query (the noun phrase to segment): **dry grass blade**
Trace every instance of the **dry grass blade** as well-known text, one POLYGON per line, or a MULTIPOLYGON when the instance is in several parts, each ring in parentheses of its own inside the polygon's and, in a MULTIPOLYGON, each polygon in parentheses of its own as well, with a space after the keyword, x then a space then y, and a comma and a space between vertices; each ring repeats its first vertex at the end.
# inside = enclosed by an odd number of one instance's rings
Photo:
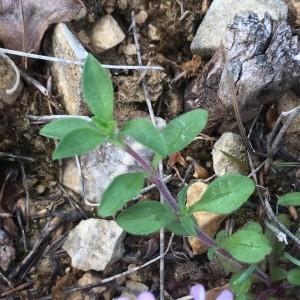
POLYGON ((236 94, 236 91, 233 76, 227 64, 226 70, 230 93, 235 114, 236 119, 239 129, 242 139, 249 153, 253 156, 255 155, 254 151, 246 135, 246 132, 244 127, 243 124, 239 110, 236 94))
POLYGON ((272 162, 274 154, 275 154, 278 148, 280 141, 282 141, 283 136, 290 125, 295 118, 300 112, 300 106, 298 106, 293 109, 287 112, 282 112, 279 117, 272 131, 272 133, 267 146, 268 155, 268 159, 266 163, 264 169, 264 171, 266 174, 272 162), (280 126, 283 117, 287 116, 288 114, 289 116, 288 118, 282 127, 279 131, 275 139, 274 138, 277 131, 280 126))

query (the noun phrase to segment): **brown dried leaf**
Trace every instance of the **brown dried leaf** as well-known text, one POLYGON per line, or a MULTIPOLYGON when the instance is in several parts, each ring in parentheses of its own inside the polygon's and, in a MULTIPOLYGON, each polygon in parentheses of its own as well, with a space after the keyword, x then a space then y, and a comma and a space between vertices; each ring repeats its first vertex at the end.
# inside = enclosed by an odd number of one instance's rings
MULTIPOLYGON (((73 19, 79 11, 82 5, 79 0, 49 0, 45 2, 37 0, 0 0, 0 40, 2 41, 6 48, 26 52, 38 52, 42 38, 49 25, 54 23, 67 22, 73 19)), ((21 63, 26 66, 26 59, 21 63)))

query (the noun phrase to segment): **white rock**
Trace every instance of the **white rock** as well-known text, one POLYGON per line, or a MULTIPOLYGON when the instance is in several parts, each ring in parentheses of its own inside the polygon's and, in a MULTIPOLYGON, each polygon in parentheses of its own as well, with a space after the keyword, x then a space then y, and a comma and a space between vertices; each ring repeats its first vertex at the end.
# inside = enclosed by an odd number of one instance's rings
MULTIPOLYGON (((100 202, 101 196, 104 191, 114 177, 124 173, 142 171, 142 170, 138 163, 128 154, 124 150, 106 142, 99 148, 86 154, 80 156, 81 165, 81 169, 83 177, 84 189, 85 193, 83 193, 83 189, 81 183, 81 178, 77 169, 75 159, 69 159, 65 161, 63 176, 63 184, 82 196, 86 195, 84 199, 86 203, 97 204, 100 202)), ((152 152, 146 149, 138 143, 129 141, 130 146, 147 160, 150 161, 153 156, 152 152)), ((161 121, 158 124, 159 128, 163 127, 166 123, 161 118, 156 118, 161 121)))
POLYGON ((125 45, 123 49, 123 53, 127 55, 136 55, 136 53, 137 55, 136 48, 135 44, 129 44, 125 45))
POLYGON ((246 172, 236 163, 223 154, 220 150, 221 150, 231 155, 239 160, 245 164, 245 166, 248 166, 248 162, 246 152, 246 150, 241 137, 237 134, 226 132, 220 138, 215 144, 212 152, 213 164, 213 168, 217 176, 221 176, 225 174, 239 174, 246 175, 246 172))
MULTIPOLYGON (((287 112, 298 106, 300 104, 299 97, 295 95, 295 93, 291 91, 286 92, 277 103, 277 110, 279 115, 283 112, 287 112)), ((286 132, 289 133, 294 133, 299 132, 300 126, 300 114, 299 113, 294 119, 288 128, 286 132)), ((285 123, 289 116, 285 117, 284 117, 282 122, 285 123)))
POLYGON ((91 43, 92 47, 96 53, 99 53, 107 50, 119 44, 125 39, 125 35, 119 25, 111 15, 105 15, 98 20, 95 24, 92 30, 91 39, 91 43))
POLYGON ((145 22, 146 21, 148 17, 148 13, 144 10, 142 10, 138 12, 135 17, 135 20, 137 24, 141 24, 145 22))
MULTIPOLYGON (((87 115, 89 111, 82 97, 80 90, 82 67, 74 64, 65 64, 60 62, 52 63, 51 70, 54 82, 59 94, 62 98, 65 107, 69 114, 74 115, 87 115)), ((61 23, 55 26, 52 40, 53 56, 77 61, 84 58, 85 52, 77 38, 71 34, 71 33, 66 27, 66 25, 61 23)))
MULTIPOLYGON (((126 282, 126 287, 139 293, 139 292, 148 291, 149 288, 145 285, 144 284, 137 281, 129 280, 127 281, 126 282)), ((122 292, 121 296, 124 297, 125 297, 129 300, 135 300, 138 298, 135 295, 128 292, 122 292)))
POLYGON ((77 268, 85 271, 90 270, 102 271, 109 265, 120 259, 124 251, 123 241, 126 233, 118 225, 114 220, 110 221, 90 218, 90 219, 81 221, 69 234, 67 239, 62 248, 69 254, 72 260, 72 265, 77 268))
POLYGON ((264 16, 265 12, 267 12, 276 20, 283 20, 287 18, 288 6, 284 1, 278 0, 246 0, 242 1, 230 0, 214 0, 211 5, 198 29, 198 30, 191 44, 191 49, 192 53, 205 56, 212 56, 216 50, 220 45, 228 24, 232 23, 234 17, 237 13, 249 10, 253 11, 258 15, 261 20, 264 16))
POLYGON ((148 26, 148 36, 151 42, 152 41, 159 41, 160 39, 160 37, 157 31, 157 29, 154 25, 150 24, 148 26))

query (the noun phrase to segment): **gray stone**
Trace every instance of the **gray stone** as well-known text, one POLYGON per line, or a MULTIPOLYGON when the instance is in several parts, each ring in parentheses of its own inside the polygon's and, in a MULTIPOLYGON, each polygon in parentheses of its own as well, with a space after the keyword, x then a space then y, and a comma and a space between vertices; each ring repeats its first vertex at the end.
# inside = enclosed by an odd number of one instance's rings
MULTIPOLYGON (((82 68, 81 66, 72 64, 67 64, 60 62, 55 62, 51 64, 51 69, 53 80, 57 89, 57 94, 61 96, 65 107, 68 113, 72 115, 88 115, 89 111, 85 102, 81 94, 80 87, 82 68)), ((61 23, 55 26, 52 41, 52 55, 55 57, 78 61, 85 58, 86 54, 83 47, 81 52, 80 50, 82 46, 75 36, 69 31, 65 24, 61 23)))
MULTIPOLYGON (((139 164, 125 151, 109 143, 105 143, 99 148, 84 155, 80 155, 80 160, 82 179, 80 175, 74 158, 65 160, 63 175, 63 184, 77 193, 84 197, 85 203, 89 205, 98 205, 102 194, 113 179, 115 177, 123 173, 143 171, 139 164), (81 180, 84 182, 82 187, 81 180)), ((149 161, 153 158, 153 153, 146 149, 138 143, 128 140, 130 146, 145 159, 149 161)), ((157 120, 158 127, 161 128, 165 125, 165 121, 160 118, 156 118, 157 120)))
POLYGON ((223 151, 229 154, 239 160, 247 166, 248 166, 247 156, 246 154, 246 150, 241 137, 237 134, 226 132, 221 136, 217 142, 216 142, 212 151, 213 164, 213 168, 217 176, 221 176, 227 174, 238 174, 247 175, 245 171, 235 162, 231 159, 224 155, 221 151, 223 151))
POLYGON ((102 52, 114 47, 120 43, 125 39, 125 35, 119 25, 111 15, 105 15, 98 20, 95 24, 92 30, 91 39, 91 43, 93 50, 97 53, 102 52))
POLYGON ((226 26, 232 23, 234 16, 238 13, 250 10, 258 14, 258 15, 261 20, 264 16, 265 12, 267 12, 276 20, 284 20, 287 18, 288 6, 284 1, 278 0, 249 0, 245 1, 227 0, 214 0, 211 5, 198 29, 198 30, 191 44, 191 51, 195 54, 205 56, 212 56, 216 50, 221 45, 221 41, 226 31, 226 26))
POLYGON ((69 254, 72 260, 72 265, 77 268, 85 271, 90 270, 102 271, 109 265, 119 260, 124 252, 124 248, 123 241, 125 237, 125 233, 114 220, 110 221, 90 218, 90 219, 81 221, 69 234, 67 239, 62 248, 69 254))

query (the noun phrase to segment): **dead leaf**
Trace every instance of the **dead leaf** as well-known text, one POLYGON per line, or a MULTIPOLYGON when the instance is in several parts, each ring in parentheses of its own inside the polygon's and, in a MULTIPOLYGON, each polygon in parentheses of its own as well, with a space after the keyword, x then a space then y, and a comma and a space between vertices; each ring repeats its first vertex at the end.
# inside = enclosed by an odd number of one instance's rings
MULTIPOLYGON (((30 53, 39 51, 41 41, 45 32, 49 26, 51 24, 70 21, 74 18, 81 8, 82 4, 79 0, 49 0, 45 2, 37 0, 0 0, 0 39, 6 48, 30 53)), ((22 61, 22 65, 26 66, 27 59, 25 57, 22 61)))

